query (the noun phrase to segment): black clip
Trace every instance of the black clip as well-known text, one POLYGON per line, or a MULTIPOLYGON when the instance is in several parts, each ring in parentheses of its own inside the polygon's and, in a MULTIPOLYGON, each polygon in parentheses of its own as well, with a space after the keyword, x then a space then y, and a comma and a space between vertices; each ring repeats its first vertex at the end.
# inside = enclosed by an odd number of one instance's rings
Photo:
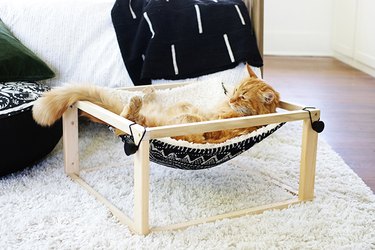
POLYGON ((227 95, 228 92, 224 85, 223 81, 221 84, 225 95, 227 95))
POLYGON ((146 132, 146 130, 144 130, 143 134, 137 146, 136 142, 135 144, 133 133, 131 127, 132 126, 136 124, 137 123, 133 123, 129 125, 129 129, 131 133, 131 135, 129 136, 123 136, 122 139, 124 143, 124 150, 126 155, 128 156, 132 155, 136 153, 139 147, 139 145, 144 137, 146 132))
POLYGON ((313 122, 312 119, 311 113, 309 109, 315 109, 315 107, 306 107, 301 110, 303 110, 308 112, 309 114, 311 125, 313 130, 317 132, 317 133, 321 133, 324 130, 325 126, 324 122, 319 119, 318 120, 313 122))

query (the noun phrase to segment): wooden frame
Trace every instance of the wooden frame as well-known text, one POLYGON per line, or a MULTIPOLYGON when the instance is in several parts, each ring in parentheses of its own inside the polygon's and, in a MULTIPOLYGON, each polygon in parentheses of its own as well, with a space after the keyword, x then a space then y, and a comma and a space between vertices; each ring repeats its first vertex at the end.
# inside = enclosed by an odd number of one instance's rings
MULTIPOLYGON (((285 112, 271 114, 194 123, 148 128, 137 125, 132 126, 132 130, 136 143, 140 143, 139 149, 134 156, 134 218, 131 219, 83 180, 80 176, 78 140, 78 109, 90 114, 114 127, 130 134, 129 127, 133 122, 89 102, 79 101, 65 112, 63 116, 63 137, 66 174, 79 184, 106 206, 121 223, 128 225, 130 229, 138 234, 146 235, 152 231, 173 230, 226 218, 231 218, 253 213, 261 213, 265 210, 286 208, 293 204, 312 200, 314 196, 315 166, 316 165, 317 143, 318 134, 312 129, 310 117, 307 111, 302 110, 303 106, 281 101, 281 108, 285 112), (275 123, 287 122, 303 120, 303 131, 298 194, 279 181, 273 182, 296 196, 296 198, 255 207, 213 216, 206 218, 201 218, 168 226, 154 227, 149 226, 149 161, 150 139, 213 131, 224 129, 230 129, 275 123)), ((263 51, 263 12, 264 0, 244 0, 253 19, 254 29, 257 35, 258 44, 261 54, 263 51)), ((313 122, 320 119, 320 109, 309 109, 313 122)), ((185 84, 173 84, 155 85, 155 88, 160 89, 179 87, 185 84)), ((143 86, 123 88, 129 90, 143 90, 143 86)))
MULTIPOLYGON (((78 183, 101 202, 123 223, 136 233, 145 235, 152 231, 180 229, 193 225, 214 221, 220 219, 236 217, 252 213, 260 213, 269 209, 281 209, 300 202, 312 200, 314 196, 315 164, 316 164, 317 142, 318 135, 312 128, 309 114, 306 110, 302 110, 303 106, 281 101, 281 108, 283 112, 270 114, 228 119, 148 128, 137 125, 131 126, 136 143, 140 143, 139 149, 134 156, 134 219, 130 218, 117 208, 104 197, 96 191, 80 177, 78 145, 78 109, 83 111, 107 123, 112 126, 130 134, 129 127, 133 122, 89 102, 79 101, 63 114, 63 132, 65 163, 65 172, 78 183), (149 222, 149 155, 150 139, 214 131, 224 129, 238 128, 268 124, 294 121, 303 120, 303 130, 298 197, 288 200, 209 217, 197 219, 177 224, 159 227, 150 227, 149 222)), ((320 109, 309 109, 314 122, 320 119, 320 109)), ((185 84, 161 84, 154 87, 158 89, 172 88, 184 85, 185 84)), ((129 90, 142 90, 144 86, 123 88, 129 90)), ((287 187, 281 183, 281 187, 287 187)), ((292 190, 288 191, 295 194, 292 190)))

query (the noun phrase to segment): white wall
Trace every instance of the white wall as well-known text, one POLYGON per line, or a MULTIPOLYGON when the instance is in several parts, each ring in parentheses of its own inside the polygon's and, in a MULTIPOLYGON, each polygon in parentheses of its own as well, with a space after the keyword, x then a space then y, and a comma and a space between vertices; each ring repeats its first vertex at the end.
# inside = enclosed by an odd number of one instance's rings
POLYGON ((265 0, 265 8, 264 51, 266 55, 283 55, 314 56, 328 56, 332 55, 331 44, 333 6, 332 0, 265 0))
POLYGON ((375 77, 375 34, 374 30, 375 16, 375 0, 334 0, 333 25, 332 42, 333 56, 338 59, 375 77))

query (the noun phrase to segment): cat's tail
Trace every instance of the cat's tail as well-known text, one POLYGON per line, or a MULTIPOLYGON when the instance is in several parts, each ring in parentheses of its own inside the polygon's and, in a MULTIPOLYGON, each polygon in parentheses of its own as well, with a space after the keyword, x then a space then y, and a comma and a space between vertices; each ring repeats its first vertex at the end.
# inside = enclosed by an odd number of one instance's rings
MULTIPOLYGON (((113 90, 107 88, 90 85, 67 85, 67 86, 56 88, 43 94, 44 95, 35 101, 32 112, 34 120, 40 125, 45 126, 50 126, 60 119, 66 110, 77 101, 89 101, 102 107, 117 114, 120 114, 123 108, 122 102, 119 97, 113 94, 113 90)), ((101 121, 83 112, 81 115, 86 116, 90 119, 96 122, 101 122, 101 121)))

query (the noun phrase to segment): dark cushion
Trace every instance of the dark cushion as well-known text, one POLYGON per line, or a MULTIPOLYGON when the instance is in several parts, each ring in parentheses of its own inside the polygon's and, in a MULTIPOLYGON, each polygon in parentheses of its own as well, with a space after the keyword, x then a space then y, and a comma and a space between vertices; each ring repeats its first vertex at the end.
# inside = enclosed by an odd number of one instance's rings
POLYGON ((61 121, 50 127, 42 127, 36 124, 32 117, 32 107, 33 103, 41 94, 49 89, 47 86, 36 83, 12 82, 0 83, 0 150, 1 154, 0 159, 0 176, 21 170, 29 166, 31 166, 52 151, 61 137, 62 133, 61 121))
POLYGON ((31 51, 26 47, 15 37, 12 34, 7 28, 4 23, 0 19, 0 82, 21 81, 33 81, 51 78, 55 76, 54 72, 39 58, 31 51))

